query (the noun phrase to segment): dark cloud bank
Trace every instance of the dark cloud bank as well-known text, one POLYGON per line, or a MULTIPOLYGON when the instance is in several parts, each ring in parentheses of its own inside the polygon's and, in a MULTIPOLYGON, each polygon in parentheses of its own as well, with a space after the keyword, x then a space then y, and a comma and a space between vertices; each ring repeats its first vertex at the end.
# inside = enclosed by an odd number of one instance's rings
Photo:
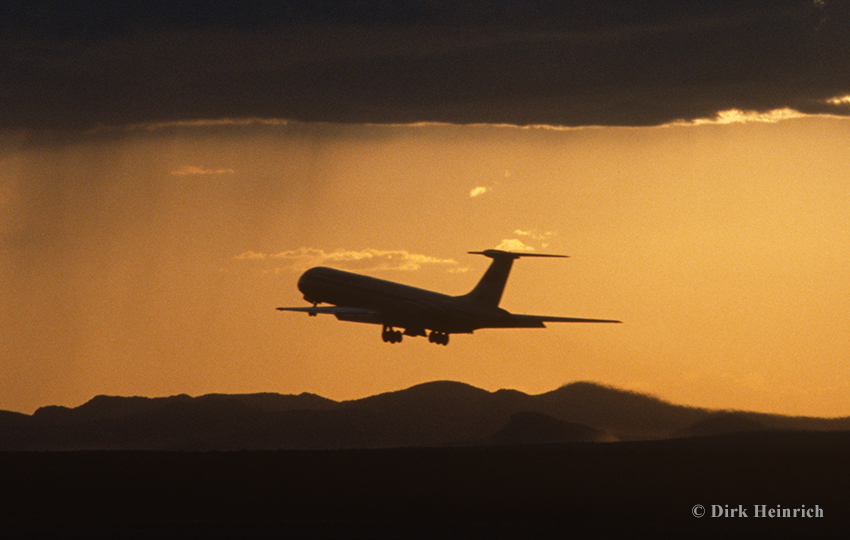
POLYGON ((826 100, 850 94, 850 2, 837 0, 673 1, 580 0, 575 2, 393 1, 279 1, 211 2, 213 3, 147 2, 135 7, 115 2, 5 2, 0 9, 0 94, 3 102, 0 129, 84 129, 96 126, 162 121, 252 117, 345 122, 406 122, 425 121, 573 125, 654 125, 674 120, 713 117, 717 111, 732 109, 763 111, 787 107, 803 112, 850 114, 850 104, 826 100))

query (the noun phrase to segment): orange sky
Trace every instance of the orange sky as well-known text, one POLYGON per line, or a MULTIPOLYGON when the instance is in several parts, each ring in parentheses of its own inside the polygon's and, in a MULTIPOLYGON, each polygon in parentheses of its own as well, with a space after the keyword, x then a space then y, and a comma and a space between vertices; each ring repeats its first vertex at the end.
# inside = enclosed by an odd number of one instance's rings
POLYGON ((78 405, 98 394, 160 396, 181 393, 312 392, 335 399, 350 399, 439 379, 457 380, 490 390, 507 387, 538 394, 581 379, 649 393, 682 404, 817 416, 850 416, 850 332, 847 328, 850 239, 850 121, 811 116, 779 121, 635 128, 550 129, 501 126, 406 125, 392 126, 250 122, 175 124, 83 135, 76 139, 32 144, 12 134, 3 138, 0 159, 0 323, 0 409, 30 412, 45 404, 78 405), (500 305, 518 313, 622 319, 623 325, 551 325, 547 330, 485 330, 453 337, 448 348, 409 338, 399 345, 383 344, 378 327, 276 312, 274 307, 305 305, 295 286, 301 271, 319 263, 457 295, 474 286, 490 260, 465 253, 505 243, 571 255, 570 260, 518 260, 500 305))

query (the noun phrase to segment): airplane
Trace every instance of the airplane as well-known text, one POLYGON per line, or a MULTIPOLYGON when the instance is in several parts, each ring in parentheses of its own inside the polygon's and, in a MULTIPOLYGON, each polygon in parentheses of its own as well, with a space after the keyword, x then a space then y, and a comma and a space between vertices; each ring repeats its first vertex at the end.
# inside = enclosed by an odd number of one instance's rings
POLYGON ((531 253, 520 253, 489 249, 467 253, 485 256, 493 260, 486 272, 472 291, 462 296, 452 296, 376 278, 325 267, 317 267, 307 270, 300 278, 297 285, 305 300, 312 303, 313 307, 277 307, 281 311, 305 312, 312 316, 320 314, 331 314, 341 321, 376 324, 383 326, 382 337, 385 343, 400 343, 403 335, 428 337, 430 342, 444 346, 448 344, 450 334, 468 333, 485 328, 544 328, 546 322, 597 323, 621 323, 615 320, 560 317, 514 314, 498 307, 514 260, 523 257, 541 257, 564 258, 568 256, 531 253), (322 302, 332 306, 318 306, 322 302))

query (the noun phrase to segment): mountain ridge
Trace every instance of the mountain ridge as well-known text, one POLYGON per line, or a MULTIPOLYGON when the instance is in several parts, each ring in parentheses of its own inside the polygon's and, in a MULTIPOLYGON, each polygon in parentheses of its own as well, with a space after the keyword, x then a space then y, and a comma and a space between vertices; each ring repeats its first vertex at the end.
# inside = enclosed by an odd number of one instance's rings
POLYGON ((792 430, 827 431, 850 430, 850 418, 828 419, 784 416, 742 411, 722 411, 672 404, 659 398, 589 382, 574 382, 542 394, 532 395, 506 388, 491 392, 457 381, 430 381, 404 389, 351 400, 337 401, 314 394, 210 394, 194 397, 183 394, 158 398, 107 396, 100 395, 75 408, 47 405, 28 415, 0 410, 0 450, 13 451, 44 450, 248 450, 434 447, 540 444, 588 441, 654 440, 751 431, 792 430))

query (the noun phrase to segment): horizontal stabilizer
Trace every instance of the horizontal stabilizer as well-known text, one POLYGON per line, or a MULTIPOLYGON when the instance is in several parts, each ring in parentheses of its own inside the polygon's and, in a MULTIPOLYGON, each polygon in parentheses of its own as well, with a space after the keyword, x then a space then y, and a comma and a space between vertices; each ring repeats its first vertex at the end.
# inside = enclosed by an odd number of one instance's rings
POLYGON ((494 259, 499 258, 512 259, 517 259, 521 257, 538 257, 561 258, 569 258, 565 255, 560 255, 533 253, 521 252, 511 252, 493 249, 489 249, 482 251, 470 251, 469 254, 477 254, 486 256, 494 259))

